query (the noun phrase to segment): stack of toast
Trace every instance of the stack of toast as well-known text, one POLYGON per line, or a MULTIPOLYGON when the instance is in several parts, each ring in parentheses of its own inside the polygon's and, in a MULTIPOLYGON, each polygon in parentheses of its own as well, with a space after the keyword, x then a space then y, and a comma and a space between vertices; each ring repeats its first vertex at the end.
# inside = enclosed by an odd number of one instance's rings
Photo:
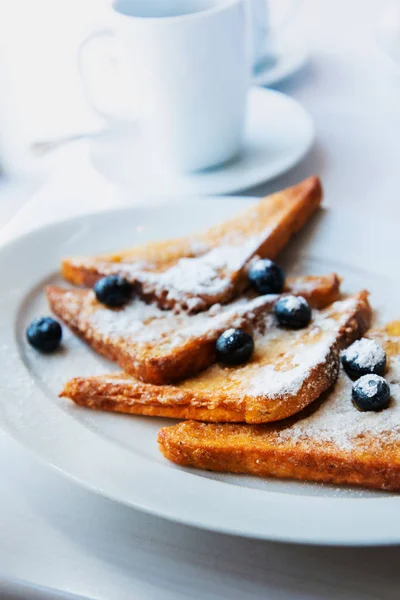
POLYGON ((61 395, 84 407, 107 411, 180 419, 185 421, 159 430, 158 443, 163 456, 180 465, 210 470, 400 490, 400 455, 397 451, 400 427, 397 423, 400 398, 400 323, 391 323, 385 328, 369 331, 372 315, 366 290, 347 297, 340 292, 341 278, 336 274, 288 277, 280 294, 259 294, 249 287, 249 270, 255 259, 274 259, 290 240, 309 220, 322 201, 322 190, 318 178, 312 177, 295 186, 265 198, 239 216, 195 236, 141 245, 112 255, 66 258, 61 265, 65 280, 81 287, 47 287, 47 295, 52 311, 97 352, 121 366, 122 372, 90 377, 78 377, 66 383, 61 395), (341 352, 364 335, 380 342, 389 358, 386 376, 391 386, 390 407, 379 412, 360 412, 352 403, 352 383, 341 365, 341 352), (222 334, 231 328, 246 331, 254 341, 254 353, 244 365, 228 366, 219 362, 215 344, 222 334), (123 307, 111 308, 101 303, 92 288, 100 279, 117 274, 128 280, 135 294, 123 307), (296 330, 282 327, 273 307, 285 296, 305 298, 312 309, 310 324, 296 330))

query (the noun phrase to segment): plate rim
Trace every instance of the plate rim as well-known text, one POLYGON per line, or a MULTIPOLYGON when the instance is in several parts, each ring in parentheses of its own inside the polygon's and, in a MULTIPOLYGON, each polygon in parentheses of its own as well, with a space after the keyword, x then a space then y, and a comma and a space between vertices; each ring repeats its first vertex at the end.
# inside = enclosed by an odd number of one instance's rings
MULTIPOLYGON (((111 493, 107 486, 116 484, 107 472, 100 483, 82 478, 81 469, 70 471, 71 465, 60 464, 59 449, 54 445, 60 442, 54 431, 46 443, 51 445, 43 454, 43 444, 32 448, 32 440, 26 440, 21 430, 21 421, 16 425, 12 412, 14 405, 10 404, 11 413, 7 413, 6 403, 0 400, 0 428, 25 447, 45 464, 50 465, 65 476, 85 487, 108 498, 169 520, 212 531, 261 539, 312 544, 341 545, 388 545, 400 542, 400 525, 397 531, 393 519, 387 531, 381 526, 373 528, 373 533, 365 533, 365 527, 360 529, 362 523, 371 522, 368 505, 374 498, 339 498, 303 496, 236 486, 232 484, 199 477, 185 469, 165 469, 163 463, 150 468, 158 478, 158 483, 165 495, 171 494, 171 487, 189 481, 189 498, 196 503, 195 493, 199 493, 206 482, 208 505, 200 518, 178 504, 178 510, 170 500, 182 500, 180 487, 178 495, 168 499, 168 508, 153 505, 157 498, 144 499, 142 492, 136 492, 137 498, 121 498, 118 485, 111 493), (338 503, 357 520, 359 531, 355 533, 350 519, 347 530, 343 530, 343 524, 332 534, 311 535, 299 526, 289 511, 296 503, 303 517, 321 503, 330 508, 338 503), (248 515, 247 525, 238 524, 238 504, 248 508, 249 494, 257 501, 250 501, 260 511, 268 509, 284 510, 289 522, 285 532, 269 527, 254 521, 257 511, 252 515, 248 515), (235 502, 229 506, 220 501, 216 503, 212 493, 215 489, 215 494, 235 502), (211 505, 220 511, 217 515, 211 513, 211 505), (220 493, 222 488, 234 493, 220 493), (53 458, 49 459, 49 451, 53 451, 53 458), (358 517, 353 510, 357 504, 358 517)), ((40 236, 55 235, 68 225, 90 219, 104 221, 110 213, 134 213, 141 209, 152 211, 155 206, 135 205, 76 216, 45 225, 13 239, 0 247, 0 267, 8 253, 13 254, 18 247, 23 251, 26 244, 30 244, 40 236)), ((131 456, 131 452, 121 447, 113 447, 112 441, 101 438, 77 421, 72 428, 79 438, 94 439, 106 449, 108 458, 107 466, 111 469, 115 464, 113 460, 121 459, 121 454, 131 456)), ((0 322, 0 334, 8 330, 8 339, 13 339, 15 319, 9 319, 10 311, 14 318, 19 310, 19 303, 15 303, 15 294, 7 294, 1 301, 0 322)), ((238 204, 247 204, 256 198, 234 196, 221 198, 199 198, 183 205, 188 207, 195 202, 202 204, 206 201, 225 203, 230 200, 238 204)), ((394 516, 398 507, 399 497, 388 496, 374 499, 385 504, 385 512, 394 516)), ((131 475, 146 475, 150 460, 140 457, 141 466, 130 470, 131 475)), ((183 202, 177 202, 173 205, 162 201, 157 208, 171 212, 171 206, 182 208, 183 202)), ((60 416, 55 412, 49 416, 55 427, 59 424, 60 416)), ((12 363, 13 356, 6 357, 3 347, 0 352, 6 365, 12 363)), ((19 290, 21 299, 31 284, 28 276, 28 283, 19 290)), ((27 377, 27 371, 20 358, 21 378, 27 377)), ((32 416, 41 419, 43 408, 32 416)), ((348 212, 329 209, 328 214, 348 212)), ((9 394, 18 395, 18 390, 10 389, 9 394)), ((34 394, 38 397, 43 393, 35 388, 34 394)), ((37 282, 37 276, 32 276, 32 280, 37 282)), ((390 230, 392 224, 385 224, 390 230)))

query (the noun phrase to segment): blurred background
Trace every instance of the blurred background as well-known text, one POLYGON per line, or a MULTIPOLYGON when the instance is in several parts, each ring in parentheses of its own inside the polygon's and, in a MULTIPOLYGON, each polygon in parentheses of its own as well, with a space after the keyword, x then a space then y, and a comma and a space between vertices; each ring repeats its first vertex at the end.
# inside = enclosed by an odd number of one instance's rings
POLYGON ((35 168, 35 163, 29 160, 28 147, 35 140, 55 137, 90 127, 94 119, 85 102, 78 74, 76 58, 79 44, 87 33, 107 19, 108 2, 104 0, 37 0, 33 2, 26 0, 15 0, 0 3, 1 99, 0 129, 3 167, 9 174, 35 168))
MULTIPOLYGON (((400 61, 400 26, 392 5, 378 0, 327 0, 323 2, 305 0, 300 3, 288 35, 294 44, 299 44, 300 52, 307 51, 307 59, 297 71, 272 86, 296 98, 310 113, 316 126, 317 140, 306 165, 294 170, 284 183, 315 171, 327 179, 340 177, 349 179, 353 164, 339 160, 342 149, 352 150, 352 158, 357 164, 364 160, 366 171, 372 167, 368 144, 378 144, 386 161, 388 177, 395 178, 389 166, 399 159, 397 141, 392 132, 400 127, 400 76, 394 55, 398 52, 400 61), (393 40, 397 36, 398 48, 393 40)), ((71 176, 76 167, 77 155, 84 156, 83 142, 39 158, 32 153, 32 144, 65 136, 95 131, 103 125, 100 118, 93 114, 84 97, 77 67, 77 55, 79 44, 88 33, 108 22, 110 3, 106 0, 3 0, 0 4, 0 188, 0 226, 58 168, 70 161, 71 176), (1 201, 6 193, 8 202, 1 201)), ((101 95, 113 103, 120 100, 123 92, 116 67, 106 45, 97 44, 96 54, 104 53, 104 60, 94 62, 90 70, 94 90, 101 89, 101 95)), ((374 158, 374 168, 379 175, 384 165, 374 158)), ((282 1, 270 3, 273 10, 278 10, 286 3, 282 1)), ((268 186, 254 192, 270 191, 268 186)))

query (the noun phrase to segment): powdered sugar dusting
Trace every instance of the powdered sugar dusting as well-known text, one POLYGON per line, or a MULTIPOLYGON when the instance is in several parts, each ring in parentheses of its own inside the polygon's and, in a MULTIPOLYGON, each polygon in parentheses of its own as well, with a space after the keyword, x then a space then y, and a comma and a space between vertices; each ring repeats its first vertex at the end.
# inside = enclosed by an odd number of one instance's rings
POLYGON ((172 304, 183 304, 190 310, 194 310, 204 307, 204 297, 210 297, 214 302, 223 297, 231 288, 233 275, 245 266, 268 236, 271 228, 264 228, 263 232, 245 239, 236 239, 231 236, 226 236, 219 245, 207 251, 205 245, 201 242, 194 240, 192 251, 199 255, 179 259, 175 265, 162 272, 151 270, 151 265, 142 261, 113 263, 105 261, 97 263, 99 270, 105 275, 120 274, 132 282, 137 282, 145 295, 154 295, 172 304))
POLYGON ((292 311, 296 311, 298 310, 307 303, 305 299, 303 297, 299 296, 291 295, 287 295, 284 299, 284 304, 287 310, 292 311))
MULTIPOLYGON (((249 395, 255 397, 266 396, 270 398, 296 394, 304 383, 313 368, 325 361, 335 343, 338 332, 348 319, 350 314, 354 311, 356 300, 350 298, 346 300, 335 302, 329 309, 322 311, 313 311, 313 318, 311 324, 305 329, 294 331, 283 330, 278 325, 273 315, 267 315, 265 323, 265 331, 258 334, 255 339, 256 347, 267 356, 269 348, 273 349, 271 356, 275 359, 272 363, 262 365, 255 372, 251 382, 246 391, 249 395), (280 361, 275 361, 278 353, 280 361)), ((337 360, 326 368, 338 369, 337 360)))
MULTIPOLYGON (((280 433, 280 439, 300 440, 305 439, 330 442, 345 450, 351 450, 358 439, 369 436, 378 442, 388 440, 400 443, 400 356, 391 357, 389 369, 385 378, 390 383, 391 393, 391 401, 389 407, 379 412, 362 412, 356 409, 352 402, 352 381, 341 368, 340 375, 333 391, 320 407, 310 416, 300 420, 280 433)), ((369 379, 374 376, 368 376, 369 379)))
MULTIPOLYGON (((120 310, 112 310, 105 308, 101 308, 89 316, 88 320, 90 325, 103 336, 107 338, 116 339, 123 338, 127 340, 150 341, 159 338, 163 331, 167 331, 173 324, 169 325, 165 316, 165 311, 163 311, 153 304, 148 304, 136 299, 120 310)), ((169 320, 176 321, 176 315, 171 314, 169 320)))
POLYGON ((142 343, 151 342, 167 342, 171 348, 191 338, 205 336, 211 339, 217 332, 226 327, 240 327, 243 323, 243 318, 252 319, 255 311, 272 306, 277 296, 272 295, 258 297, 252 300, 242 298, 227 305, 215 305, 207 311, 193 315, 182 312, 163 311, 155 306, 138 300, 134 300, 121 310, 115 311, 104 308, 99 309, 88 316, 89 324, 104 338, 116 341, 122 339, 126 342, 142 343))
POLYGON ((385 352, 381 345, 379 345, 376 341, 364 338, 355 342, 341 354, 349 361, 354 362, 358 367, 367 369, 375 367, 376 365, 385 361, 385 352))
POLYGON ((261 234, 251 237, 239 245, 231 244, 223 244, 211 250, 200 256, 180 259, 176 265, 161 273, 155 273, 148 271, 136 271, 136 280, 142 285, 144 293, 148 293, 166 291, 168 300, 182 301, 187 295, 193 298, 191 308, 196 308, 196 300, 192 297, 212 296, 218 296, 228 290, 232 284, 232 275, 243 267, 249 259, 257 250, 260 244, 269 233, 264 230, 261 234))
POLYGON ((295 278, 297 277, 293 277, 289 278, 290 288, 293 294, 296 295, 309 292, 310 293, 314 291, 316 287, 316 283, 317 277, 310 277, 308 280, 307 277, 295 278))
POLYGON ((373 374, 368 374, 370 375, 365 375, 358 379, 355 385, 366 397, 371 398, 375 396, 378 390, 380 383, 382 379, 380 376, 373 374))

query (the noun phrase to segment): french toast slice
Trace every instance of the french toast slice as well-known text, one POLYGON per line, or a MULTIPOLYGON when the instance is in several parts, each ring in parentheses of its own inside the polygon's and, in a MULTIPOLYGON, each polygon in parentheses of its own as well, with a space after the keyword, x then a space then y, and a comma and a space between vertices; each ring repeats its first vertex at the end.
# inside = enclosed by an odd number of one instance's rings
POLYGON ((311 324, 307 328, 295 331, 280 328, 272 312, 260 314, 254 325, 255 354, 248 363, 239 367, 225 367, 215 364, 198 376, 175 385, 159 386, 143 383, 124 373, 85 378, 76 378, 66 383, 61 395, 69 398, 78 404, 96 409, 127 413, 178 418, 190 418, 214 422, 222 421, 233 422, 262 423, 283 419, 296 413, 315 400, 335 382, 338 374, 340 350, 362 335, 370 325, 371 313, 367 291, 334 303, 324 310, 314 310, 311 324))
MULTIPOLYGON (((204 312, 192 315, 182 312, 163 311, 154 304, 146 304, 140 300, 134 300, 122 309, 109 309, 97 301, 92 290, 72 289, 49 286, 46 290, 51 310, 95 350, 109 359, 116 362, 129 373, 144 381, 156 384, 169 383, 181 380, 197 373, 215 362, 215 341, 221 333, 230 327, 242 327, 252 329, 252 324, 259 314, 271 309, 276 299, 275 295, 242 298, 225 305, 217 305, 204 312)), ((289 277, 286 287, 287 292, 295 290, 298 295, 303 294, 313 307, 329 304, 339 295, 340 279, 334 274, 324 276, 289 277)))
POLYGON ((353 406, 351 398, 352 382, 342 368, 337 382, 333 390, 314 405, 288 420, 268 425, 224 424, 209 424, 192 421, 183 422, 171 427, 161 429, 158 437, 159 447, 164 456, 179 465, 224 472, 242 473, 265 477, 274 477, 339 484, 347 484, 387 490, 400 491, 400 321, 395 321, 380 329, 373 331, 368 335, 384 346, 388 359, 388 367, 385 377, 391 388, 391 401, 388 408, 379 412, 361 412, 353 406))
POLYGON ((267 197, 238 216, 197 235, 170 240, 146 243, 117 253, 97 256, 67 258, 62 261, 62 273, 65 279, 75 284, 92 287, 99 278, 109 275, 120 274, 134 284, 138 295, 147 301, 156 302, 162 308, 172 308, 176 306, 195 312, 206 309, 216 303, 225 303, 239 294, 247 285, 245 268, 251 258, 256 255, 273 259, 287 244, 292 236, 302 228, 319 206, 322 198, 322 189, 318 177, 311 177, 296 185, 267 197))

